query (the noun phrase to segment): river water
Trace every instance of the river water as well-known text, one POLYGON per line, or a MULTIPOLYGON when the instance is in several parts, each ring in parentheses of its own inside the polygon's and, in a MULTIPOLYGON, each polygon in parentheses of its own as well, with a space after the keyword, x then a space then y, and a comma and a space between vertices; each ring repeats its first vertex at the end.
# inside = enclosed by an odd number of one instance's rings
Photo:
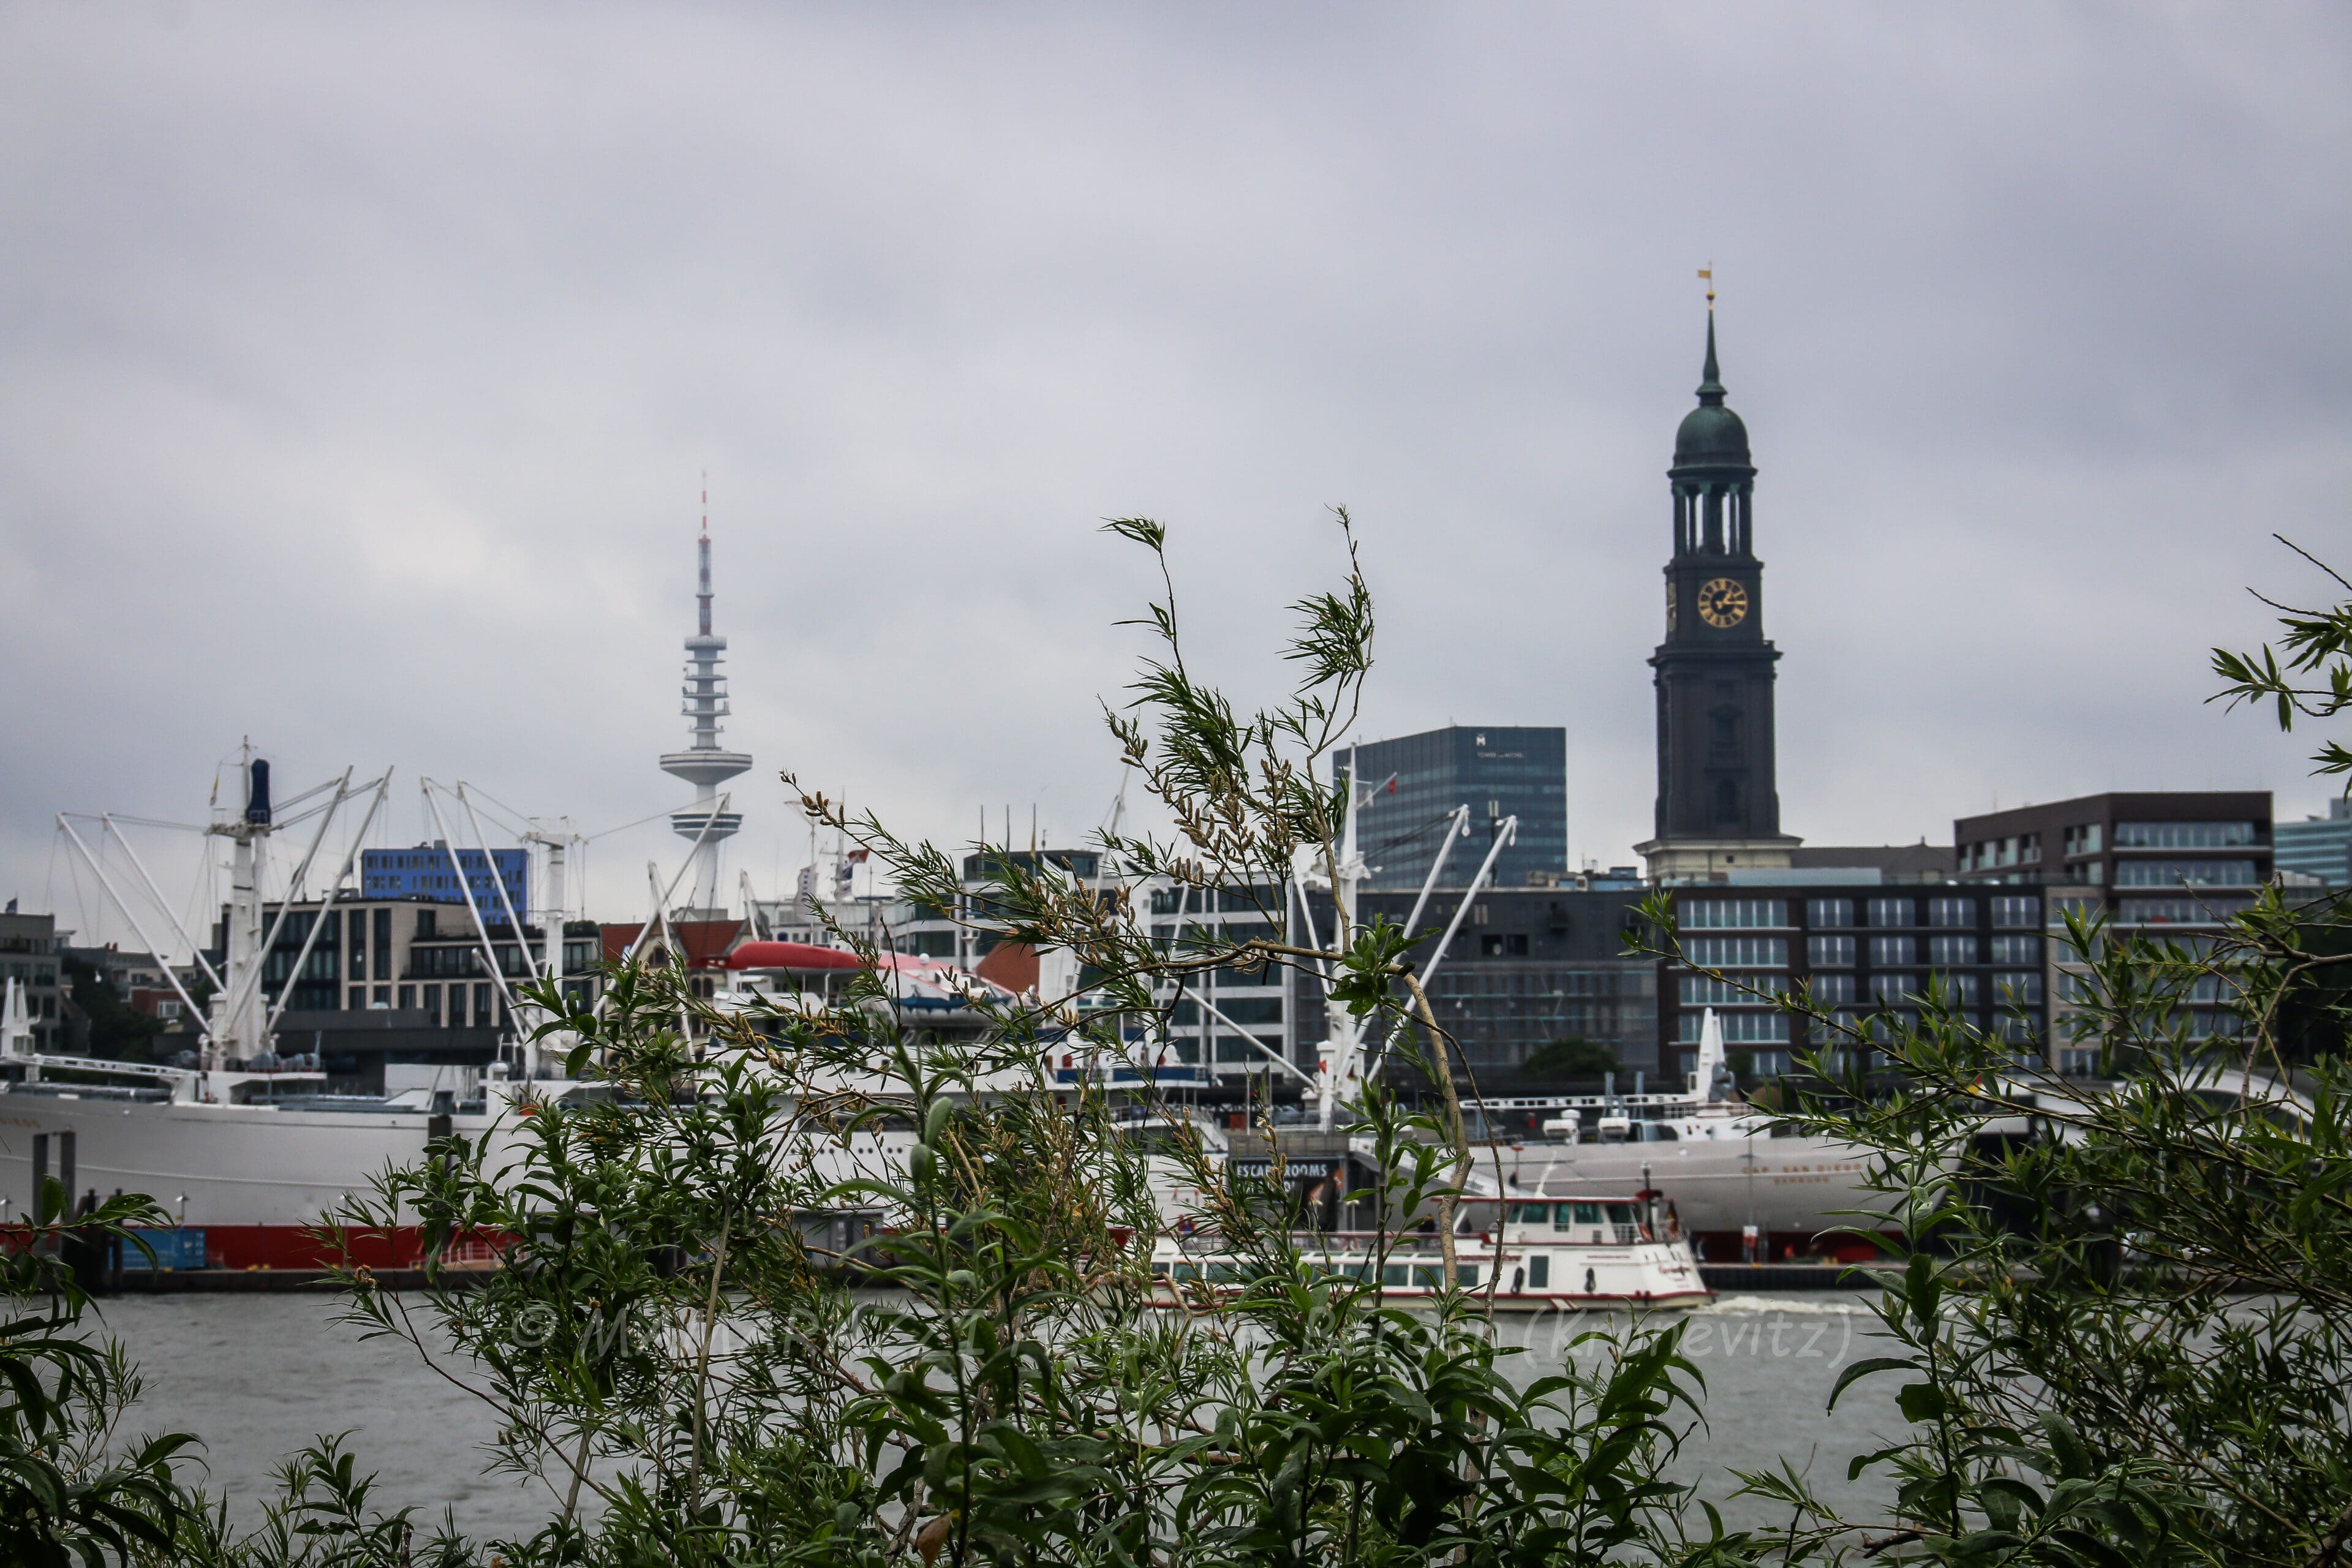
MULTIPOLYGON (((483 1472, 483 1446, 496 1427, 492 1411, 421 1364, 415 1350, 396 1341, 362 1341, 336 1319, 332 1301, 297 1294, 121 1297, 104 1303, 104 1324, 139 1363, 147 1387, 129 1423, 131 1432, 191 1431, 205 1438, 209 1490, 232 1499, 232 1520, 252 1523, 278 1464, 320 1434, 348 1433, 361 1469, 377 1474, 376 1507, 416 1506, 420 1522, 436 1522, 446 1510, 462 1531, 476 1537, 526 1535, 561 1506, 543 1485, 483 1472)), ((1848 1484, 1846 1461, 1903 1430, 1893 1403, 1894 1379, 1866 1379, 1849 1391, 1832 1415, 1823 1406, 1842 1366, 1885 1351, 1868 1337, 1874 1322, 1863 1297, 1827 1293, 1776 1297, 1728 1295, 1694 1312, 1685 1349, 1706 1378, 1706 1426, 1693 1433, 1675 1472, 1721 1506, 1731 1525, 1769 1525, 1779 1517, 1752 1500, 1733 1499, 1733 1470, 1795 1466, 1832 1503, 1865 1507, 1885 1495, 1876 1476, 1848 1484)), ((1569 1342, 1601 1320, 1571 1316, 1504 1321, 1505 1342, 1527 1348, 1527 1370, 1537 1376, 1579 1351, 1569 1342)))

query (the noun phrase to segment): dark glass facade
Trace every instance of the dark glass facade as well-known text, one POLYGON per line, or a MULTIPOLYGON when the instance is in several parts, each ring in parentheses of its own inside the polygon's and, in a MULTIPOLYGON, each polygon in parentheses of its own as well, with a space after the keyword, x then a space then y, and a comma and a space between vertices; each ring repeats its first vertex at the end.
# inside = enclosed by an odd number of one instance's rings
MULTIPOLYGON (((1445 831, 1445 819, 1463 805, 1471 808, 1471 837, 1454 846, 1440 880, 1443 886, 1464 887, 1475 872, 1502 818, 1518 817, 1516 839, 1498 856, 1491 885, 1502 889, 1529 887, 1533 873, 1566 872, 1565 729, 1554 727, 1455 726, 1358 746, 1353 763, 1360 786, 1372 792, 1359 813, 1359 847, 1371 873, 1369 889, 1418 890, 1445 831)), ((1350 753, 1341 750, 1334 758, 1334 777, 1349 766, 1350 753)))

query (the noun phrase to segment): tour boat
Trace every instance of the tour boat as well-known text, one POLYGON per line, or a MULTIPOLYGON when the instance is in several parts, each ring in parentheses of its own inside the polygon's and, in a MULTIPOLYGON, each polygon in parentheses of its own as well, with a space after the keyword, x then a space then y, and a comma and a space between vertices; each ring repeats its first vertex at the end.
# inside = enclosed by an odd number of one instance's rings
MULTIPOLYGON (((1671 1228, 1656 1203, 1621 1196, 1552 1202, 1513 1201, 1498 1208, 1499 1227, 1472 1231, 1466 1219, 1456 1230, 1456 1282, 1461 1288, 1489 1293, 1496 1308, 1515 1310, 1691 1307, 1712 1299, 1688 1242, 1671 1228)), ((1301 1238, 1305 1266, 1321 1274, 1376 1283, 1383 1300, 1427 1300, 1444 1289, 1444 1263, 1438 1237, 1425 1231, 1401 1233, 1331 1232, 1301 1238)), ((1205 1240, 1173 1235, 1156 1245, 1151 1263, 1157 1301, 1168 1307, 1229 1300, 1247 1287, 1255 1265, 1205 1240)))

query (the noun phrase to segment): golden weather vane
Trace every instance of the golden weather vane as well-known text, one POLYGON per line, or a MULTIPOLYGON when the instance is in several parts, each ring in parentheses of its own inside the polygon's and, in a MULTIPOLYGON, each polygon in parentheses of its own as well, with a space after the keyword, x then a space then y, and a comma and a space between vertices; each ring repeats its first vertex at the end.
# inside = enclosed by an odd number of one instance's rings
POLYGON ((1709 310, 1712 311, 1716 297, 1714 283, 1714 271, 1711 260, 1707 267, 1698 269, 1697 278, 1706 282, 1706 298, 1709 310))

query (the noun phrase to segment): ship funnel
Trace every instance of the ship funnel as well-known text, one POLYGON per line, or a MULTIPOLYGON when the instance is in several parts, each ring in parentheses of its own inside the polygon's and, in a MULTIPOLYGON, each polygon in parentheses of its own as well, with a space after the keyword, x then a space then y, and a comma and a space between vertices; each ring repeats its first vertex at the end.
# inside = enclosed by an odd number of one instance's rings
POLYGON ((269 764, 267 760, 256 758, 250 762, 247 806, 244 815, 244 821, 250 825, 266 826, 270 825, 272 814, 269 780, 269 764))

